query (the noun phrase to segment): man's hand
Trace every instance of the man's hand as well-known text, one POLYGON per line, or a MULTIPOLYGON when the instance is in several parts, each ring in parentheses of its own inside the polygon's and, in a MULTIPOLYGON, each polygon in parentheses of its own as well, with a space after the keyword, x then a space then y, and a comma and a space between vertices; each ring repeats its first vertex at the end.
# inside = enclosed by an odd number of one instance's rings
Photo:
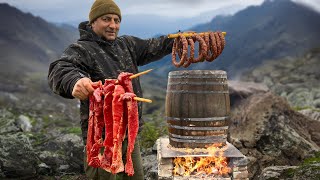
POLYGON ((76 83, 74 87, 72 92, 72 96, 81 100, 83 100, 87 99, 89 95, 93 93, 94 89, 92 86, 93 82, 89 78, 85 77, 80 79, 76 82, 76 83))

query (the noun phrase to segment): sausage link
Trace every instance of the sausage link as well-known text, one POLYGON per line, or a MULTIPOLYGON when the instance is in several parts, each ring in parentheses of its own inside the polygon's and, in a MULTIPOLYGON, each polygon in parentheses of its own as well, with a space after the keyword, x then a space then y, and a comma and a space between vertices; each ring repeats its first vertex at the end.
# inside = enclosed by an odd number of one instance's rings
POLYGON ((177 67, 179 67, 183 65, 187 57, 188 49, 188 43, 185 37, 180 33, 179 32, 179 37, 174 40, 173 48, 172 53, 172 63, 177 67), (181 51, 181 47, 180 49, 179 46, 182 46, 182 52, 179 63, 176 60, 176 53, 178 50, 178 54, 179 56, 179 51, 181 51))
POLYGON ((210 58, 211 57, 210 53, 210 51, 212 55, 212 47, 210 45, 210 40, 209 33, 205 33, 204 35, 204 39, 207 46, 207 52, 205 56, 205 59, 208 61, 210 58))
POLYGON ((194 50, 195 50, 194 46, 194 42, 192 38, 188 38, 187 41, 188 41, 188 45, 190 45, 190 56, 183 65, 183 67, 187 68, 193 61, 194 59, 194 50))
POLYGON ((222 32, 218 32, 219 37, 221 42, 221 54, 224 49, 226 43, 224 35, 223 36, 222 32))
POLYGON ((217 48, 216 39, 214 33, 215 32, 211 32, 209 33, 210 41, 209 40, 210 44, 211 56, 207 59, 206 60, 210 62, 211 62, 215 59, 216 59, 218 52, 217 48))
POLYGON ((207 46, 204 40, 200 35, 196 34, 192 36, 195 43, 197 40, 199 44, 198 55, 198 57, 196 58, 194 58, 193 63, 202 62, 204 61, 205 56, 207 52, 207 46))
POLYGON ((221 53, 222 52, 221 47, 221 41, 217 32, 214 33, 215 36, 217 48, 217 54, 215 58, 217 58, 221 53))

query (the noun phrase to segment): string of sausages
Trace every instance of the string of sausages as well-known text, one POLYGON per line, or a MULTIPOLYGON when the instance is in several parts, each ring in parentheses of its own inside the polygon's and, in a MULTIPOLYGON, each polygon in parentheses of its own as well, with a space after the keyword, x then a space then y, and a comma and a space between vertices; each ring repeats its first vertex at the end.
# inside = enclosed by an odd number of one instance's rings
POLYGON ((178 33, 178 37, 174 39, 174 41, 172 51, 172 62, 174 66, 179 67, 187 67, 192 63, 196 63, 205 61, 211 62, 215 60, 222 52, 225 46, 225 40, 224 35, 220 32, 205 32, 207 33, 203 33, 203 37, 200 35, 196 33, 192 34, 193 35, 189 37, 185 37, 182 33, 178 33), (199 49, 197 57, 195 57, 195 42, 198 42, 199 46, 199 49), (190 46, 190 55, 188 58, 188 46, 190 46), (178 62, 177 59, 177 53, 180 60, 178 62))

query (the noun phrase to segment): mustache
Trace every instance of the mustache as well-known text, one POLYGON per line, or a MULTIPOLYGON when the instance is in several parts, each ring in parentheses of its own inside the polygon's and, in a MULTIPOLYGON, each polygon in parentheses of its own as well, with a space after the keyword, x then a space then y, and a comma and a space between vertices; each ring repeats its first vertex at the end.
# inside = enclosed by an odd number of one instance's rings
POLYGON ((111 29, 107 29, 104 31, 111 33, 116 33, 118 31, 111 29))

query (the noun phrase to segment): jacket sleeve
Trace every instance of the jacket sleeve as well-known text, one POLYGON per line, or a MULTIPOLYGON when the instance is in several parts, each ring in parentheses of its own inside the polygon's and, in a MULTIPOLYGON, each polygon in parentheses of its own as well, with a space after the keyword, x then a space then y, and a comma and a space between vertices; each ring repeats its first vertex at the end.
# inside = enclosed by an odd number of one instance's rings
POLYGON ((64 51, 61 57, 57 60, 51 63, 49 68, 48 75, 48 82, 49 86, 53 91, 55 93, 63 97, 73 99, 72 92, 73 88, 77 81, 81 78, 85 77, 89 77, 87 69, 84 62, 88 55, 86 55, 79 45, 72 44, 64 51))
POLYGON ((154 61, 158 60, 172 52, 173 39, 166 38, 168 37, 166 36, 161 36, 157 38, 152 38, 144 40, 133 36, 125 36, 128 41, 130 47, 128 48, 131 49, 136 55, 136 61, 138 66, 141 66, 154 61))

